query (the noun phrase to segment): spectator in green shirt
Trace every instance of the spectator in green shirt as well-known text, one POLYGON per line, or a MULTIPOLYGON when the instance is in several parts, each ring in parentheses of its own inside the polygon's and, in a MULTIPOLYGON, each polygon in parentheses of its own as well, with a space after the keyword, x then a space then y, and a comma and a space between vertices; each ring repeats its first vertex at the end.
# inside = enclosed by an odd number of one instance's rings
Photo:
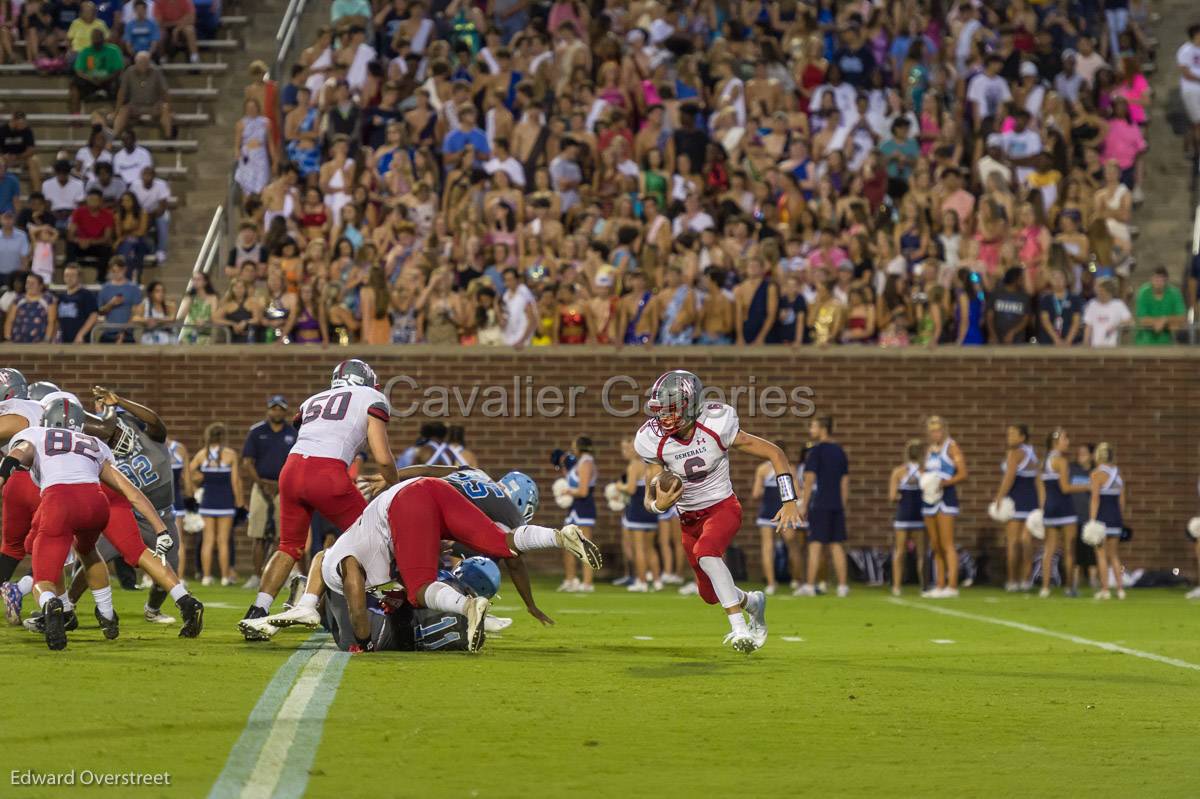
POLYGON ((106 42, 104 31, 93 29, 91 33, 91 45, 78 53, 73 64, 74 74, 70 89, 70 111, 79 114, 82 100, 87 99, 99 93, 104 93, 110 101, 116 98, 120 74, 124 68, 124 59, 119 46, 106 42))
POLYGON ((1137 329, 1134 344, 1144 345, 1174 344, 1174 331, 1185 321, 1186 309, 1182 295, 1177 287, 1168 285, 1168 273, 1165 267, 1156 268, 1149 283, 1142 286, 1137 295, 1135 313, 1137 329))

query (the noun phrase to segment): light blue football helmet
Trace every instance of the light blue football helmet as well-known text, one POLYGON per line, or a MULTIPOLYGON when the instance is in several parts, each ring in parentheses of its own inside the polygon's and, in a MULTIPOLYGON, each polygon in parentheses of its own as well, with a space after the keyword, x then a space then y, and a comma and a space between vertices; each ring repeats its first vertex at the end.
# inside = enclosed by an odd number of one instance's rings
POLYGON ((489 599, 495 596, 499 589, 501 580, 501 573, 496 563, 488 558, 480 556, 474 556, 463 560, 451 571, 454 577, 474 594, 489 599))
POLYGON ((510 471, 501 478, 499 482, 505 493, 522 514, 526 522, 531 521, 539 507, 540 495, 536 482, 522 471, 510 471))

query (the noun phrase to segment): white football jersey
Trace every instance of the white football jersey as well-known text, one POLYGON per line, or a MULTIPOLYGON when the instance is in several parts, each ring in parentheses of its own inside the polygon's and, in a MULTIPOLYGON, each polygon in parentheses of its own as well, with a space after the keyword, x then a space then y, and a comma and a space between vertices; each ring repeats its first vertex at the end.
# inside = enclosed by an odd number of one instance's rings
POLYGON ((372 500, 357 521, 344 533, 326 553, 322 566, 322 576, 327 585, 338 593, 344 593, 342 579, 336 568, 347 556, 354 556, 366 572, 365 585, 368 590, 394 581, 392 575, 393 549, 388 513, 394 498, 398 492, 418 478, 412 478, 390 487, 372 500))
MULTIPOLYGON (((44 408, 40 403, 31 400, 21 399, 11 399, 0 402, 0 416, 16 415, 24 417, 27 423, 27 428, 41 425, 44 408)), ((0 454, 6 454, 12 442, 0 448, 0 454)))
POLYGON ((635 450, 646 463, 656 463, 683 480, 683 491, 677 503, 678 509, 684 512, 700 510, 711 506, 734 494, 730 478, 727 451, 734 441, 740 429, 737 413, 733 407, 720 403, 706 403, 688 440, 665 434, 654 419, 648 420, 639 430, 635 438, 635 450))
POLYGON ((341 459, 348 466, 362 448, 367 435, 368 417, 372 416, 386 423, 390 417, 390 406, 385 396, 375 388, 366 386, 350 386, 342 388, 333 388, 310 397, 301 406, 298 414, 299 432, 291 453, 317 457, 341 459))
POLYGON ((35 455, 31 474, 36 485, 43 490, 55 485, 99 483, 99 476, 104 464, 114 461, 110 447, 95 437, 67 429, 36 426, 25 429, 12 438, 10 446, 26 441, 33 447, 35 455))

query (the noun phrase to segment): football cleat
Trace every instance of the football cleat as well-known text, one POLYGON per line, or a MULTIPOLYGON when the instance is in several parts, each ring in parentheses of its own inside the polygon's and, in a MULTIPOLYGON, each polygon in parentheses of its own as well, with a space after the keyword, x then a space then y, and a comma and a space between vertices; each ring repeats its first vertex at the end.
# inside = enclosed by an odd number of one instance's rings
POLYGON ((490 600, 483 597, 472 597, 467 599, 466 615, 467 621, 467 649, 471 652, 479 651, 483 646, 485 637, 487 612, 490 607, 490 600))
POLYGON ((603 562, 602 556, 599 547, 584 535, 582 529, 576 525, 567 525, 556 532, 556 541, 558 545, 594 569, 601 569, 603 562))
POLYGON ((698 594, 699 590, 697 585, 694 581, 690 581, 678 588, 678 593, 685 596, 698 594))
POLYGON ((94 608, 94 614, 99 625, 106 639, 113 640, 119 636, 119 618, 115 610, 112 611, 113 615, 111 619, 104 617, 98 608, 94 608))
POLYGON ((299 625, 310 627, 315 627, 321 625, 321 617, 316 608, 296 605, 280 613, 269 616, 259 621, 278 628, 284 628, 299 625))
POLYGON ((203 628, 203 619, 204 607, 202 603, 191 595, 185 595, 178 600, 177 604, 183 618, 183 624, 179 633, 179 637, 194 638, 198 636, 203 628))
POLYGON ((496 633, 508 628, 512 625, 514 619, 488 615, 485 617, 484 628, 487 633, 496 633))
POLYGON ((724 643, 731 645, 734 650, 746 654, 752 653, 759 648, 753 635, 748 632, 730 632, 725 636, 724 643))
POLYGON ((293 573, 288 581, 289 593, 288 598, 284 605, 285 610, 295 607, 303 593, 307 583, 307 579, 305 575, 297 573, 293 573))
POLYGON ((1200 599, 1200 587, 1198 587, 1193 589, 1185 595, 1185 599, 1200 599))
POLYGON ((239 623, 239 629, 247 641, 266 641, 279 629, 268 624, 272 632, 262 629, 257 625, 249 624, 255 620, 260 620, 266 617, 269 613, 256 605, 252 605, 239 623))
POLYGON ((754 637, 756 648, 761 648, 767 639, 768 631, 765 619, 765 608, 767 601, 765 594, 759 590, 746 593, 746 611, 749 617, 749 625, 750 633, 754 637))
POLYGON ((579 591, 580 581, 576 578, 574 579, 565 579, 556 590, 557 592, 570 593, 575 593, 579 591))
POLYGON ((47 602, 43 610, 43 617, 44 634, 48 649, 56 651, 67 648, 67 642, 63 604, 61 599, 54 597, 47 602))
POLYGON ((0 597, 3 601, 5 616, 10 625, 18 627, 21 623, 21 607, 23 597, 16 583, 4 582, 0 587, 0 597))
POLYGON ((147 622, 166 625, 175 623, 176 619, 163 613, 160 609, 153 609, 148 606, 144 608, 144 618, 147 622))
POLYGON ((627 584, 626 589, 629 592, 645 593, 649 591, 649 586, 644 582, 639 580, 627 584))
POLYGON ((816 596, 816 592, 812 585, 807 583, 799 586, 793 590, 792 595, 796 597, 811 597, 816 596))
MULTIPOLYGON (((29 617, 23 620, 22 625, 27 631, 37 634, 44 634, 45 629, 44 624, 44 614, 40 611, 33 614, 29 617)), ((78 619, 74 609, 64 611, 65 632, 70 632, 78 629, 78 619)))

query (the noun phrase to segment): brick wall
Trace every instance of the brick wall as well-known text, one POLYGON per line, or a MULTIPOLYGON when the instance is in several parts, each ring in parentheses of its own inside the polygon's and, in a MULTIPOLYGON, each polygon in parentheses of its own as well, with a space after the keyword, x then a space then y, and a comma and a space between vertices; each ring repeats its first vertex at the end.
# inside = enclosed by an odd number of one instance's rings
MULTIPOLYGON (((850 542, 881 546, 891 533, 886 484, 890 468, 900 461, 904 440, 920 434, 922 417, 933 412, 945 417, 965 454, 972 477, 959 489, 964 505, 959 538, 973 548, 990 548, 996 563, 999 534, 984 512, 998 479, 1006 423, 1028 423, 1040 455, 1048 428, 1064 424, 1077 442, 1112 440, 1128 486, 1128 521, 1137 534, 1126 550, 1130 567, 1196 569, 1183 526, 1198 509, 1196 486, 1200 372, 1190 351, 1155 352, 1124 350, 1103 354, 1038 350, 898 352, 846 349, 828 352, 707 348, 643 351, 573 348, 521 353, 453 348, 388 348, 341 350, 217 347, 202 349, 8 347, 1 361, 22 370, 30 380, 49 379, 80 393, 95 383, 105 383, 159 410, 178 439, 194 449, 204 425, 220 419, 239 431, 260 418, 267 395, 282 391, 295 403, 325 387, 331 365, 350 354, 369 359, 383 380, 406 374, 419 386, 399 385, 390 394, 399 414, 430 387, 457 388, 464 404, 478 387, 474 407, 460 408, 452 396, 444 421, 465 421, 470 445, 493 474, 520 467, 538 479, 547 501, 539 520, 554 524, 560 514, 549 498, 549 450, 585 433, 596 442, 601 485, 620 474, 619 439, 637 430, 641 416, 610 416, 600 405, 606 379, 626 374, 644 390, 662 370, 684 367, 696 372, 708 386, 754 388, 758 411, 752 416, 747 393, 735 403, 747 431, 785 442, 792 457, 806 434, 807 420, 789 413, 775 419, 762 415, 764 388, 810 387, 814 411, 837 417, 837 436, 851 458, 850 542), (575 397, 576 415, 542 419, 525 407, 527 395, 555 387, 575 397), (521 408, 506 418, 487 418, 496 405, 494 385, 511 389, 518 379, 521 408)), ((423 417, 420 413, 392 420, 392 442, 396 453, 411 442, 423 417)), ((601 498, 600 536, 611 564, 616 562, 617 517, 607 511, 601 498)), ((754 463, 735 454, 732 466, 736 489, 748 498, 754 463)), ((758 559, 749 501, 741 542, 753 564, 758 559)), ((618 410, 634 407, 623 384, 613 394, 618 410)), ((768 391, 766 409, 779 404, 779 395, 768 391)))

